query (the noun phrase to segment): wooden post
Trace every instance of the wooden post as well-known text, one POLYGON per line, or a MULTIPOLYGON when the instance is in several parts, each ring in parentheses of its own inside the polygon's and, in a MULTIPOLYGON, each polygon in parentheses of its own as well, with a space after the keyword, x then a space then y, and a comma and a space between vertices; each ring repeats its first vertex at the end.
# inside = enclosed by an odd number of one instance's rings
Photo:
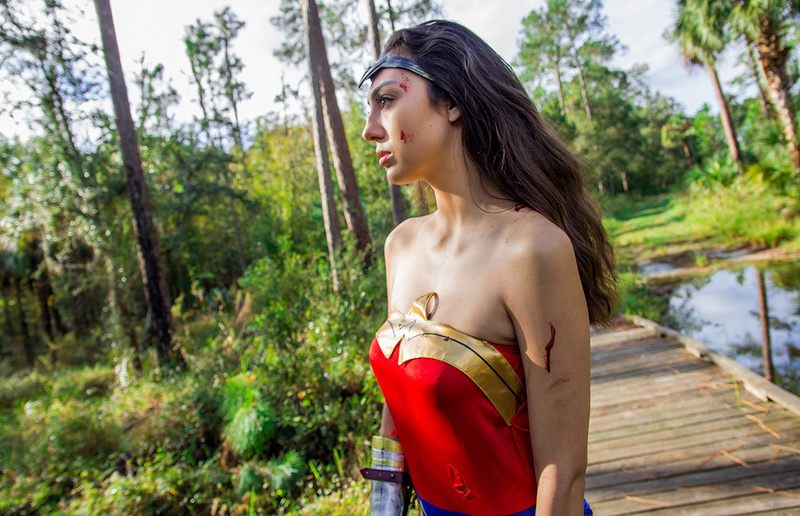
POLYGON ((761 325, 762 337, 762 350, 764 365, 764 376, 769 381, 774 381, 774 370, 772 362, 771 349, 771 341, 769 323, 769 315, 766 292, 765 274, 763 269, 756 268, 756 276, 759 304, 759 316, 761 325))

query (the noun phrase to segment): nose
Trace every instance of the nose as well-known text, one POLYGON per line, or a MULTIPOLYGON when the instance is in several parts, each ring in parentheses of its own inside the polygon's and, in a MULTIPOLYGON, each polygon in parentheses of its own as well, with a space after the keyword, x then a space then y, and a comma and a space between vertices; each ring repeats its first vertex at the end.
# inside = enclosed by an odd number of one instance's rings
POLYGON ((368 115, 362 134, 362 138, 370 142, 374 142, 382 140, 384 138, 385 132, 382 126, 377 119, 378 115, 372 110, 368 115))

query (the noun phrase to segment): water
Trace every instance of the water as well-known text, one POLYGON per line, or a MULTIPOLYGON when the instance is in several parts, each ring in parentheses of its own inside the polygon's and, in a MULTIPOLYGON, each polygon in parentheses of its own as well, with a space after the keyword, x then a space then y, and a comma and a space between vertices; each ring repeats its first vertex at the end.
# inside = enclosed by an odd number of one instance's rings
MULTIPOLYGON (((760 374, 764 374, 757 283, 757 270, 752 264, 736 269, 722 270, 708 276, 684 281, 674 287, 670 295, 668 314, 664 318, 664 324, 708 345, 716 351, 735 359, 738 363, 760 374)), ((800 284, 800 263, 788 263, 766 267, 765 273, 774 369, 780 384, 796 392, 800 389, 800 284)))

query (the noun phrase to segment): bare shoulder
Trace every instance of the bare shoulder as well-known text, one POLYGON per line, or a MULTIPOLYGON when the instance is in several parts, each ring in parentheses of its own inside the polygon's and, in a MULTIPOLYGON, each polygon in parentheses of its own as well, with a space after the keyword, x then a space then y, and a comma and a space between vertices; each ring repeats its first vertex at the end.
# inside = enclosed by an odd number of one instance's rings
POLYGON ((421 227, 423 226, 430 215, 412 218, 407 219, 393 229, 386 239, 384 246, 385 255, 387 258, 393 254, 396 249, 404 249, 412 244, 421 227))
POLYGON ((575 264, 575 258, 572 244, 565 231, 539 213, 527 210, 523 210, 520 214, 507 224, 505 232, 505 266, 520 266, 526 269, 537 272, 552 271, 553 267, 559 268, 566 264, 575 264))

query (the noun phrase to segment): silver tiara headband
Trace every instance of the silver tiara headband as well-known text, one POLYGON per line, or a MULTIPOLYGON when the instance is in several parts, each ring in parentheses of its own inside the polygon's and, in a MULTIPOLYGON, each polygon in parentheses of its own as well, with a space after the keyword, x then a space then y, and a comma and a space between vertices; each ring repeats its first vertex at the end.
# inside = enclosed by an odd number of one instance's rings
POLYGON ((433 78, 418 65, 410 59, 403 57, 391 55, 385 55, 369 67, 364 73, 358 85, 359 89, 365 81, 372 78, 383 68, 402 68, 410 71, 428 80, 433 82, 433 78))

